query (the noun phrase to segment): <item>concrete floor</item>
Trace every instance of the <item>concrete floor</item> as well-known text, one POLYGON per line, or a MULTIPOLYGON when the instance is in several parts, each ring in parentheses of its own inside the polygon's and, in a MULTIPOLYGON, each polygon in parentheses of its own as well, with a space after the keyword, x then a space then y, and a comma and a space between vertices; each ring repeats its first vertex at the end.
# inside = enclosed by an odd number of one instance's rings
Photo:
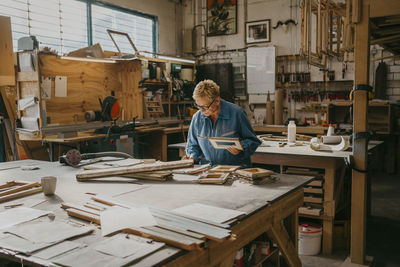
MULTIPOLYGON (((371 215, 367 220, 367 255, 373 256, 375 261, 373 266, 380 267, 395 267, 400 266, 400 175, 390 175, 378 172, 370 173, 372 182, 371 193, 372 200, 371 203, 371 215)), ((321 267, 340 266, 343 261, 349 256, 349 252, 345 251, 335 251, 332 255, 328 256, 319 255, 317 256, 300 256, 302 263, 304 267, 321 267)))

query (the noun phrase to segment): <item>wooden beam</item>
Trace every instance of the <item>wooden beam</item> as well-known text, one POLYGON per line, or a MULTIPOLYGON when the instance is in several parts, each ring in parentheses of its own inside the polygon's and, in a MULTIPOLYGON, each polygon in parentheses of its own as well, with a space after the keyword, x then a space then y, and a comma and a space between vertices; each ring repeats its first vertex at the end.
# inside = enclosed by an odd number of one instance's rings
POLYGON ((370 44, 372 45, 377 44, 379 44, 391 42, 398 42, 400 38, 400 34, 395 35, 389 36, 384 37, 371 40, 370 44))
MULTIPOLYGON (((351 263, 364 264, 366 252, 366 202, 367 184, 366 173, 364 173, 353 170, 352 175, 351 228, 351 263)), ((361 17, 360 22, 355 25, 355 46, 354 50, 355 58, 354 75, 355 77, 354 84, 369 84, 369 64, 370 60, 369 33, 369 22, 370 0, 362 0, 361 9, 361 17)), ((353 133, 367 132, 368 95, 367 91, 358 90, 354 92, 354 100, 353 104, 354 108, 353 133)), ((367 167, 367 140, 364 138, 354 140, 353 151, 355 166, 358 169, 365 170, 367 167)))
POLYGON ((83 180, 102 177, 121 175, 150 171, 171 169, 189 167, 193 166, 193 160, 179 160, 177 161, 163 162, 159 163, 149 164, 143 164, 135 166, 129 167, 122 167, 114 168, 100 169, 85 171, 81 173, 76 174, 77 180, 83 180))

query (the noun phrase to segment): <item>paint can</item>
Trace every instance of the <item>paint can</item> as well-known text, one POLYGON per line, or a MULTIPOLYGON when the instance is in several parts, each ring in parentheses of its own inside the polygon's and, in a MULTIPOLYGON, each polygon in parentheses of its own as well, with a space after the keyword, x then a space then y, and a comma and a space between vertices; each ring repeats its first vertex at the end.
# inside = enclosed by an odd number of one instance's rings
POLYGON ((298 243, 299 251, 299 255, 316 255, 320 253, 321 246, 322 232, 322 227, 316 224, 303 224, 299 226, 299 238, 298 243))

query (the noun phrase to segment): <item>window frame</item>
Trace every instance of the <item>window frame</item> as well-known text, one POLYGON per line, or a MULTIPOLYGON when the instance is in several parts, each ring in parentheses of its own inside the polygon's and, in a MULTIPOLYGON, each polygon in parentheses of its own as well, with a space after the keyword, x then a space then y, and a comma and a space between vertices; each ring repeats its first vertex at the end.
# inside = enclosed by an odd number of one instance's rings
POLYGON ((158 17, 156 16, 147 14, 137 11, 122 7, 108 3, 105 3, 101 1, 92 0, 79 0, 77 1, 82 1, 87 3, 88 7, 87 9, 88 11, 88 24, 91 24, 87 26, 88 32, 88 46, 89 46, 93 45, 92 22, 92 5, 97 5, 102 7, 107 8, 121 12, 127 13, 133 15, 153 20, 152 32, 153 50, 148 52, 158 53, 158 17))
MULTIPOLYGON (((87 33, 87 45, 89 46, 93 45, 93 31, 92 10, 92 6, 94 5, 116 11, 143 18, 149 19, 153 21, 152 30, 152 35, 153 51, 148 51, 146 52, 158 53, 158 17, 153 15, 146 14, 138 11, 122 7, 112 4, 97 0, 75 0, 86 4, 86 19, 87 23, 86 27, 87 33)), ((61 54, 63 51, 57 51, 61 54)), ((112 30, 118 30, 117 28, 112 30)), ((28 33, 25 34, 28 35, 28 33)), ((130 37, 133 38, 133 36, 130 37)))

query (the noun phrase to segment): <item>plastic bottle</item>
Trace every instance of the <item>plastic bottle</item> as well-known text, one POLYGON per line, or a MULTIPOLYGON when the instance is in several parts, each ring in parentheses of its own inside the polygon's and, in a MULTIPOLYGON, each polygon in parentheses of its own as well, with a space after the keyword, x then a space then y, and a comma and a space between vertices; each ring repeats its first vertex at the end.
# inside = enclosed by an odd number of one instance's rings
POLYGON ((292 120, 290 120, 288 126, 288 142, 295 142, 296 140, 296 125, 294 121, 292 120))
POLYGON ((327 132, 327 136, 331 136, 334 135, 334 128, 332 124, 329 124, 328 131, 327 132))

